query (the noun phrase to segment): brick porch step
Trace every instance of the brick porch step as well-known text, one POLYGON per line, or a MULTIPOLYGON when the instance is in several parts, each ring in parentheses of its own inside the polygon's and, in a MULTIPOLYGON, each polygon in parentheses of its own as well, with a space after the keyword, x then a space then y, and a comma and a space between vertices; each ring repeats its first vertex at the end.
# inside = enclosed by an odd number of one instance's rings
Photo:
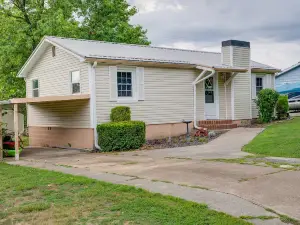
POLYGON ((234 124, 232 120, 207 120, 203 121, 199 121, 199 126, 202 127, 207 128, 209 130, 215 130, 232 129, 237 128, 237 124, 234 124))

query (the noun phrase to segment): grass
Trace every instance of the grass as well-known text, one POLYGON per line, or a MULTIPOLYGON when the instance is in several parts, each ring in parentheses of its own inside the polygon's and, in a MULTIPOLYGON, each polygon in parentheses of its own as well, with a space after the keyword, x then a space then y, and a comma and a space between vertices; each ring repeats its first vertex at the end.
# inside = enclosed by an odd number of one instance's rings
POLYGON ((269 220, 274 219, 279 217, 269 216, 240 216, 241 219, 251 220, 256 219, 265 220, 269 220))
POLYGON ((279 216, 279 219, 284 223, 295 225, 300 225, 300 221, 297 220, 285 215, 280 214, 273 210, 269 208, 265 208, 266 211, 273 213, 279 216))
POLYGON ((300 118, 293 118, 295 119, 283 122, 274 124, 269 126, 261 133, 250 142, 250 143, 243 147, 243 151, 256 154, 267 156, 281 157, 294 158, 300 158, 300 118))
POLYGON ((236 218, 223 213, 211 210, 205 204, 199 204, 183 200, 178 198, 151 193, 144 190, 133 187, 122 185, 116 185, 78 176, 74 176, 56 172, 9 165, 0 162, 0 224, 108 224, 182 224, 251 224, 239 218, 236 218))

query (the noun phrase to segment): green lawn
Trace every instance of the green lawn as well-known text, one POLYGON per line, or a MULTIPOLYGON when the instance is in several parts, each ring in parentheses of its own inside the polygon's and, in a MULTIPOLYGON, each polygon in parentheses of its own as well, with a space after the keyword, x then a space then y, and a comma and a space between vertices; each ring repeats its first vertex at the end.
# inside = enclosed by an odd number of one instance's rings
POLYGON ((300 158, 300 118, 293 118, 295 119, 284 122, 274 124, 269 126, 260 134, 251 141, 248 145, 244 146, 243 151, 251 153, 269 156, 282 157, 296 158, 300 158))
POLYGON ((147 224, 152 225, 159 224, 168 224, 172 225, 177 224, 201 224, 205 225, 212 224, 250 224, 241 219, 208 209, 206 205, 191 202, 172 197, 155 194, 133 187, 121 185, 116 185, 82 177, 63 174, 61 173, 16 166, 11 166, 0 162, 0 224, 82 224, 122 224, 126 225, 139 224, 147 224))

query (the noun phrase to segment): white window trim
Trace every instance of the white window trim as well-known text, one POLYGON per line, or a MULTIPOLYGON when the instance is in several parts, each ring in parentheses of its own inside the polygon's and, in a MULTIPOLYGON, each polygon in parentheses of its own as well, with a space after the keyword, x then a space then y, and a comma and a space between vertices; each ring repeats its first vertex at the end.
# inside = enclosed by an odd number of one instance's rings
POLYGON ((75 69, 69 72, 70 82, 70 91, 71 95, 77 95, 82 94, 82 90, 81 79, 81 70, 79 69, 75 69), (73 72, 77 72, 78 70, 79 74, 79 77, 80 91, 76 93, 73 93, 73 87, 72 78, 72 74, 73 72))
MULTIPOLYGON (((117 69, 117 73, 120 72, 131 72, 132 74, 132 97, 119 97, 118 94, 118 82, 116 82, 117 88, 116 86, 117 96, 117 102, 120 103, 133 103, 138 102, 138 88, 136 72, 136 68, 130 67, 119 67, 118 65, 117 69)), ((117 74, 116 75, 117 77, 117 74)))
POLYGON ((40 83, 38 78, 33 78, 31 79, 30 80, 32 89, 32 93, 31 93, 33 98, 37 98, 34 96, 34 90, 38 90, 38 97, 40 97, 40 90, 39 92, 40 88, 40 83), (38 82, 38 88, 34 88, 33 86, 33 82, 37 80, 38 82))
MULTIPOLYGON (((258 75, 256 73, 255 84, 256 89, 257 87, 256 83, 257 85, 256 80, 257 78, 261 78, 262 80, 262 90, 265 89, 264 84, 265 75, 262 74, 258 75)), ((256 92, 256 97, 257 95, 257 90, 256 92)))

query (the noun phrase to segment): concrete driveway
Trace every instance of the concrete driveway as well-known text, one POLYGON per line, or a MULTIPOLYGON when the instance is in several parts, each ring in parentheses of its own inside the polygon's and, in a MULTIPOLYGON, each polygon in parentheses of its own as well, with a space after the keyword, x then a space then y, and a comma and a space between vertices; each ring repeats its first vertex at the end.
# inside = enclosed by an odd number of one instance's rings
POLYGON ((197 186, 203 188, 207 188, 213 191, 232 194, 252 202, 271 208, 280 213, 288 215, 300 219, 300 195, 298 191, 300 184, 300 172, 266 167, 209 161, 204 159, 225 158, 239 158, 248 154, 241 151, 241 147, 246 144, 256 136, 263 129, 255 128, 238 128, 228 132, 215 140, 205 145, 189 147, 159 150, 127 152, 126 153, 90 154, 72 150, 50 149, 29 149, 25 151, 21 158, 32 162, 46 162, 53 165, 66 166, 82 169, 95 173, 100 172, 131 176, 138 178, 143 178, 154 181, 160 181, 191 186, 197 186))

